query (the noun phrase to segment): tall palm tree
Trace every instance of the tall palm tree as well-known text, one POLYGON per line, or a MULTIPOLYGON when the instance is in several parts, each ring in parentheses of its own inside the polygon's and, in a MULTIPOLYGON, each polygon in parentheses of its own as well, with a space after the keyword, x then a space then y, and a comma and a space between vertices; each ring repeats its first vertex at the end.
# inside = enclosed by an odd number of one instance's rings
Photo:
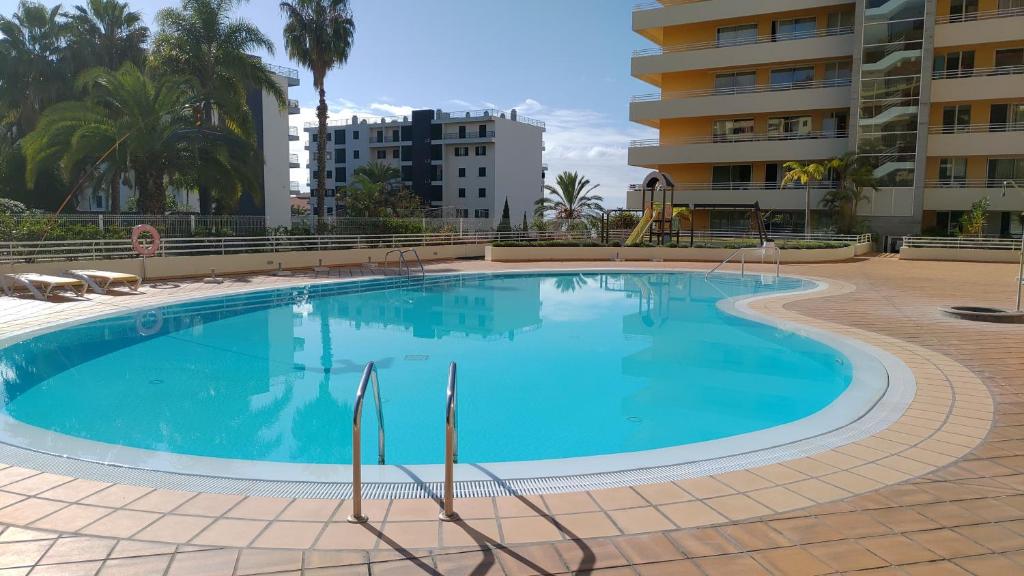
POLYGON ((76 63, 75 68, 80 71, 93 67, 100 66, 113 70, 117 69, 125 62, 131 62, 140 68, 144 67, 146 56, 146 44, 149 40, 150 32, 140 12, 131 10, 127 2, 121 2, 117 0, 87 0, 85 5, 76 5, 71 13, 66 14, 69 40, 69 55, 76 63))
POLYGON ((552 195, 539 198, 535 204, 535 215, 543 217, 550 213, 557 219, 566 221, 570 226, 574 221, 598 217, 603 211, 601 204, 603 197, 592 193, 601 185, 591 183, 587 178, 576 172, 564 171, 556 177, 556 186, 547 185, 543 187, 552 195))
POLYGON ((105 184, 116 174, 130 176, 139 198, 140 211, 149 214, 164 214, 167 182, 178 177, 210 180, 220 185, 224 180, 252 185, 252 165, 249 142, 230 131, 195 125, 192 111, 196 96, 195 87, 186 79, 163 77, 153 80, 131 63, 125 63, 117 72, 97 67, 83 73, 76 84, 86 99, 65 101, 49 107, 43 114, 36 129, 23 139, 27 166, 26 179, 32 186, 40 170, 58 163, 69 177, 81 174, 80 183, 89 181, 95 188, 105 184), (204 152, 199 159, 195 151, 200 149, 204 152))
POLYGON ((43 110, 52 103, 60 100, 68 89, 70 72, 67 68, 62 21, 60 15, 60 4, 50 9, 40 3, 24 0, 19 3, 17 11, 9 17, 0 15, 0 107, 5 113, 2 123, 15 141, 31 131, 43 110))
POLYGON ((804 231, 805 235, 809 235, 811 231, 811 187, 814 182, 818 182, 825 178, 826 168, 824 164, 816 162, 805 163, 794 161, 786 162, 783 166, 786 172, 780 184, 780 189, 790 184, 797 183, 805 187, 805 216, 804 231))
MULTIPOLYGON (((248 20, 232 17, 233 10, 248 0, 182 0, 180 8, 164 8, 157 13, 156 19, 159 29, 154 39, 150 63, 160 74, 194 78, 199 97, 195 107, 195 120, 201 126, 226 127, 253 141, 252 154, 260 155, 253 139, 253 122, 247 103, 247 94, 250 89, 260 90, 273 96, 282 109, 287 105, 286 93, 268 67, 251 53, 262 51, 273 55, 274 43, 248 20)), ((200 211, 205 214, 213 213, 214 190, 202 183, 199 188, 200 211)))
POLYGON ((857 226, 857 215, 860 204, 866 200, 865 189, 879 190, 879 184, 873 168, 860 156, 853 152, 848 152, 842 156, 831 159, 825 163, 826 173, 836 181, 836 189, 828 191, 822 200, 822 205, 837 214, 840 225, 840 233, 855 233, 857 226))
POLYGON ((354 41, 355 27, 348 0, 294 0, 281 2, 280 7, 287 17, 284 33, 285 42, 289 58, 312 71, 314 88, 318 91, 319 99, 317 110, 318 125, 317 148, 317 192, 318 222, 323 223, 326 186, 324 175, 326 171, 326 144, 328 110, 326 100, 325 79, 329 70, 342 66, 347 62, 354 41))
POLYGON ((378 160, 372 160, 360 166, 353 171, 353 176, 365 176, 368 180, 385 188, 391 187, 401 176, 400 170, 392 164, 378 160))

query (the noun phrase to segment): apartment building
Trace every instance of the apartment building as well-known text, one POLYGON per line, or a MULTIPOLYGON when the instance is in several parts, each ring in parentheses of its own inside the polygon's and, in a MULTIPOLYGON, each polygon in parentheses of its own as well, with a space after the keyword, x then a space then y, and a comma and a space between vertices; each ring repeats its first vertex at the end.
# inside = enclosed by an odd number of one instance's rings
MULTIPOLYGON (((675 179, 675 203, 760 203, 779 222, 802 230, 806 203, 804 188, 779 188, 785 162, 824 160, 852 150, 870 161, 881 188, 868 191, 858 210, 881 235, 950 231, 973 202, 987 195, 991 201, 989 234, 1020 234, 1024 197, 1012 184, 1024 185, 1024 0, 696 0, 662 0, 635 8, 632 28, 656 46, 634 52, 631 73, 659 91, 631 99, 630 120, 659 129, 659 138, 630 143, 629 164, 663 171, 675 179)), ((822 182, 813 184, 810 199, 815 227, 829 223, 819 203, 833 184, 822 182)), ((729 226, 732 214, 702 210, 695 220, 705 226, 729 226)), ((633 190, 627 202, 631 208, 640 208, 640 190, 633 190)))
MULTIPOLYGON (((291 168, 299 166, 297 155, 290 155, 288 142, 300 140, 298 128, 289 126, 289 116, 299 114, 300 110, 297 100, 289 99, 285 109, 280 108, 275 98, 261 90, 252 89, 247 95, 247 103, 252 117, 257 147, 261 150, 264 162, 261 178, 261 189, 259 195, 244 190, 235 214, 240 215, 265 217, 268 227, 287 226, 291 224, 290 196, 294 192, 289 173, 291 168)), ((105 212, 110 210, 110 200, 108 191, 85 188, 77 196, 77 209, 81 212, 105 212)), ((199 212, 199 201, 197 192, 170 187, 168 191, 174 198, 176 205, 192 212, 199 212)), ((300 84, 298 70, 267 64, 276 80, 285 91, 300 84)), ((123 183, 119 190, 122 210, 135 195, 134 188, 123 183)))
MULTIPOLYGON (((517 111, 486 110, 463 112, 447 112, 427 109, 413 111, 410 117, 363 119, 357 117, 329 127, 326 139, 327 153, 325 215, 344 214, 340 201, 343 189, 353 181, 353 171, 372 160, 390 163, 401 170, 401 183, 422 199, 425 207, 438 209, 435 214, 451 218, 468 219, 472 228, 494 228, 499 221, 507 197, 513 222, 520 222, 524 213, 532 215, 533 205, 543 194, 543 143, 544 123, 519 115, 517 111)), ((316 204, 318 129, 314 122, 305 126, 308 137, 311 200, 311 212, 319 213, 316 204)))

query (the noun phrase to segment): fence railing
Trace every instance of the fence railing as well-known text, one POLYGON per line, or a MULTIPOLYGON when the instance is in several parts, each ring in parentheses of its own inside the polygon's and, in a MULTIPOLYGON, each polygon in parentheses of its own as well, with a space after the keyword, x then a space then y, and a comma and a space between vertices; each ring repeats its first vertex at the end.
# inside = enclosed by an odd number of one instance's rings
POLYGON ((1024 122, 1012 122, 1008 123, 997 123, 971 124, 951 126, 938 125, 929 127, 929 134, 950 134, 973 133, 987 133, 1024 131, 1024 122))
MULTIPOLYGON (((803 240, 817 242, 832 242, 844 244, 872 243, 872 234, 848 235, 825 232, 815 232, 807 234, 794 230, 768 230, 768 236, 774 240, 803 240)), ((745 240, 754 240, 759 238, 757 233, 749 230, 725 229, 693 230, 694 244, 726 244, 732 241, 745 240)), ((608 230, 607 236, 610 241, 622 242, 632 233, 633 229, 608 230)), ((681 244, 688 244, 690 240, 690 230, 683 228, 672 232, 671 237, 678 237, 681 244)))
POLYGON ((839 27, 813 30, 802 32, 769 34, 728 40, 717 40, 634 50, 633 57, 656 56, 668 53, 672 53, 738 46, 798 40, 852 34, 854 30, 852 26, 839 27))
MULTIPOLYGON (((1019 186, 1024 186, 1024 179, 1019 179, 1015 181, 1012 179, 977 179, 955 178, 947 179, 927 179, 924 183, 925 188, 984 188, 1001 189, 1004 183, 1014 182, 1019 186)), ((1014 184, 1006 184, 1010 187, 1014 184)))
POLYGON ((722 87, 716 88, 643 94, 631 97, 631 102, 649 102, 675 100, 698 97, 732 95, 824 88, 851 86, 851 78, 834 79, 800 82, 779 83, 733 87, 722 87))
POLYGON ((958 23, 1009 17, 1024 16, 1024 8, 1020 7, 1015 7, 978 12, 959 14, 953 14, 936 17, 936 24, 941 24, 958 23))
POLYGON ((942 70, 934 71, 932 75, 932 79, 951 79, 960 78, 983 77, 1011 75, 1024 74, 1024 65, 1009 65, 1003 66, 984 68, 976 68, 953 70, 942 70))
POLYGON ((640 140, 634 140, 630 142, 630 148, 635 148, 697 144, 718 143, 754 142, 765 141, 780 141, 818 139, 846 138, 849 134, 844 130, 833 130, 831 131, 817 131, 798 133, 755 133, 720 135, 640 140))
MULTIPOLYGON (((167 238, 162 241, 157 256, 189 256, 306 251, 343 250, 362 248, 394 248, 451 245, 479 244, 497 241, 538 240, 554 240, 592 237, 589 232, 577 233, 562 231, 532 231, 528 232, 474 232, 464 233, 339 235, 333 236, 265 236, 214 238, 167 238)), ((71 260, 123 259, 139 258, 128 239, 110 240, 85 240, 29 242, 0 242, 0 263, 26 263, 71 260)))
POLYGON ((1019 250, 1021 243, 1020 239, 987 237, 932 237, 908 236, 903 238, 903 246, 914 248, 941 248, 964 249, 1000 250, 1019 250))
MULTIPOLYGON (((767 182, 721 182, 717 183, 697 182, 676 182, 675 187, 675 192, 680 193, 695 191, 767 191, 790 190, 805 190, 807 186, 796 184, 790 184, 780 188, 779 183, 767 182)), ((833 190, 837 187, 834 182, 825 181, 823 182, 813 182, 808 185, 813 190, 833 190)), ((641 185, 629 185, 628 192, 636 194, 645 191, 641 185)), ((660 193, 655 196, 655 201, 659 201, 660 193)), ((672 193, 668 191, 667 196, 671 198, 672 193)), ((651 194, 649 187, 646 193, 651 194)))
POLYGON ((124 214, 64 214, 55 216, 48 214, 23 214, 12 216, 15 226, 29 226, 51 230, 55 235, 77 226, 94 226, 102 232, 117 228, 126 231, 136 225, 148 224, 157 228, 163 236, 171 237, 180 236, 191 236, 204 231, 222 230, 237 235, 265 234, 267 229, 266 217, 260 216, 241 216, 237 215, 221 216, 190 214, 156 215, 124 214))

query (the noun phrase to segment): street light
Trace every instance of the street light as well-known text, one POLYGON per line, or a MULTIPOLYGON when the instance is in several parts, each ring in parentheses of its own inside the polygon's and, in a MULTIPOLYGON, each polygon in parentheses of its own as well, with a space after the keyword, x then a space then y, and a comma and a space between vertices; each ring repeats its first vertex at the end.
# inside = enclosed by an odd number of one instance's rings
MULTIPOLYGON (((1022 296, 1021 289, 1024 284, 1024 230, 1022 230, 1021 241, 1021 254, 1018 277, 1016 280, 1017 286, 1016 311, 1021 312, 1022 296)), ((1007 186, 1011 185, 1019 191, 1023 190, 1014 180, 1004 180, 1002 183, 1002 197, 1005 198, 1007 194, 1007 186)))

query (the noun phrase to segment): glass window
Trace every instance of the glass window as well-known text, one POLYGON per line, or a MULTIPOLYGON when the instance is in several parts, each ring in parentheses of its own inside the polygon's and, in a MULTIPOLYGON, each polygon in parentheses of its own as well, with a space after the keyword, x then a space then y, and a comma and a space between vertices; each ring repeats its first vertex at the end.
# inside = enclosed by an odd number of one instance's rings
POLYGON ((392 150, 392 158, 395 159, 399 159, 400 155, 400 153, 399 149, 396 149, 392 150))
POLYGON ((781 177, 782 170, 780 170, 780 164, 776 163, 769 163, 765 165, 765 174, 764 181, 766 184, 777 185, 781 182, 782 176, 781 177))
POLYGON ((717 45, 724 46, 752 43, 756 41, 758 29, 756 24, 746 24, 740 25, 717 28, 717 45))
POLYGON ((476 209, 475 212, 475 217, 479 219, 482 219, 489 218, 489 209, 476 209))
POLYGON ((360 138, 360 132, 357 130, 352 132, 352 139, 355 140, 359 140, 360 138))
POLYGON ((478 197, 481 198, 486 198, 487 194, 486 192, 486 188, 479 188, 478 191, 478 197))
POLYGON ((848 61, 842 62, 829 62, 824 65, 824 80, 838 83, 845 80, 847 81, 851 79, 852 69, 852 63, 848 61))
POLYGON ((776 136, 786 136, 806 134, 811 132, 812 120, 811 116, 791 116, 787 117, 776 117, 768 119, 768 134, 776 136))
POLYGON ((733 92, 741 92, 756 86, 756 71, 745 71, 741 72, 721 73, 716 75, 715 80, 715 90, 728 93, 733 92))
POLYGON ((376 155, 377 159, 386 159, 387 155, 385 150, 377 150, 376 155))
POLYGON ((815 17, 807 17, 803 18, 780 20, 774 21, 772 27, 772 35, 773 41, 789 39, 795 37, 805 37, 815 35, 817 28, 817 21, 815 17))
POLYGON ((479 167, 478 172, 478 176, 481 177, 486 177, 487 173, 486 167, 479 167))
POLYGON ((459 218, 468 218, 469 214, 469 213, 468 209, 461 208, 457 208, 455 212, 456 212, 456 217, 459 218))
POLYGON ((961 158, 941 158, 939 164, 939 180, 942 185, 947 186, 962 186, 966 183, 967 169, 967 158, 959 157, 961 158))
POLYGON ((974 68, 974 57, 975 53, 972 49, 971 51, 961 51, 951 52, 941 55, 937 55, 935 59, 935 70, 944 72, 946 77, 954 77, 971 76, 974 68))
POLYGON ((832 112, 827 114, 823 121, 822 131, 829 134, 836 135, 842 135, 846 133, 848 129, 848 124, 849 114, 845 111, 832 112))
POLYGON ((466 168, 463 167, 458 169, 458 177, 463 178, 466 176, 466 168))
POLYGON ((478 156, 486 156, 487 154, 487 147, 485 146, 476 146, 475 149, 475 155, 478 156))
POLYGON ((990 131, 1017 131, 1024 130, 1024 103, 1009 103, 1007 104, 992 104, 990 111, 990 131))
POLYGON ((461 198, 465 198, 466 196, 466 189, 464 188, 459 188, 458 191, 458 197, 461 198))
POLYGON ((997 158, 988 160, 988 187, 1001 187, 1003 182, 1007 180, 1020 181, 1024 181, 1024 158, 997 158))
POLYGON ((852 28, 854 24, 854 12, 850 11, 830 12, 827 17, 827 30, 834 31, 841 29, 845 29, 852 28))
POLYGON ((770 83, 773 88, 779 89, 796 87, 810 83, 814 81, 814 66, 803 67, 775 69, 770 72, 770 83))
POLYGON ((353 153, 353 159, 360 159, 360 151, 358 150, 354 150, 353 153))
POLYGON ((1003 49, 995 51, 995 67, 1014 66, 1020 66, 1024 65, 1024 48, 1015 48, 1011 49, 1003 49))
POLYGON ((715 189, 743 189, 748 188, 752 178, 752 165, 748 164, 741 164, 737 165, 716 165, 712 167, 712 187, 715 189))
POLYGON ((1015 9, 1024 8, 1024 0, 999 0, 998 6, 998 10, 1002 11, 1015 9))
POLYGON ((971 20, 976 20, 978 9, 978 0, 950 0, 950 10, 949 14, 951 22, 959 22, 971 20))
POLYGON ((750 119, 716 120, 713 125, 713 136, 715 140, 728 140, 734 138, 741 138, 747 134, 753 134, 754 130, 754 121, 751 117, 750 119))
POLYGON ((969 130, 971 115, 971 107, 968 103, 963 105, 945 106, 943 109, 943 120, 942 133, 952 133, 965 132, 969 130))
POLYGON ((345 164, 346 154, 346 150, 343 148, 336 148, 334 152, 334 158, 336 164, 341 164, 341 165, 345 164))

